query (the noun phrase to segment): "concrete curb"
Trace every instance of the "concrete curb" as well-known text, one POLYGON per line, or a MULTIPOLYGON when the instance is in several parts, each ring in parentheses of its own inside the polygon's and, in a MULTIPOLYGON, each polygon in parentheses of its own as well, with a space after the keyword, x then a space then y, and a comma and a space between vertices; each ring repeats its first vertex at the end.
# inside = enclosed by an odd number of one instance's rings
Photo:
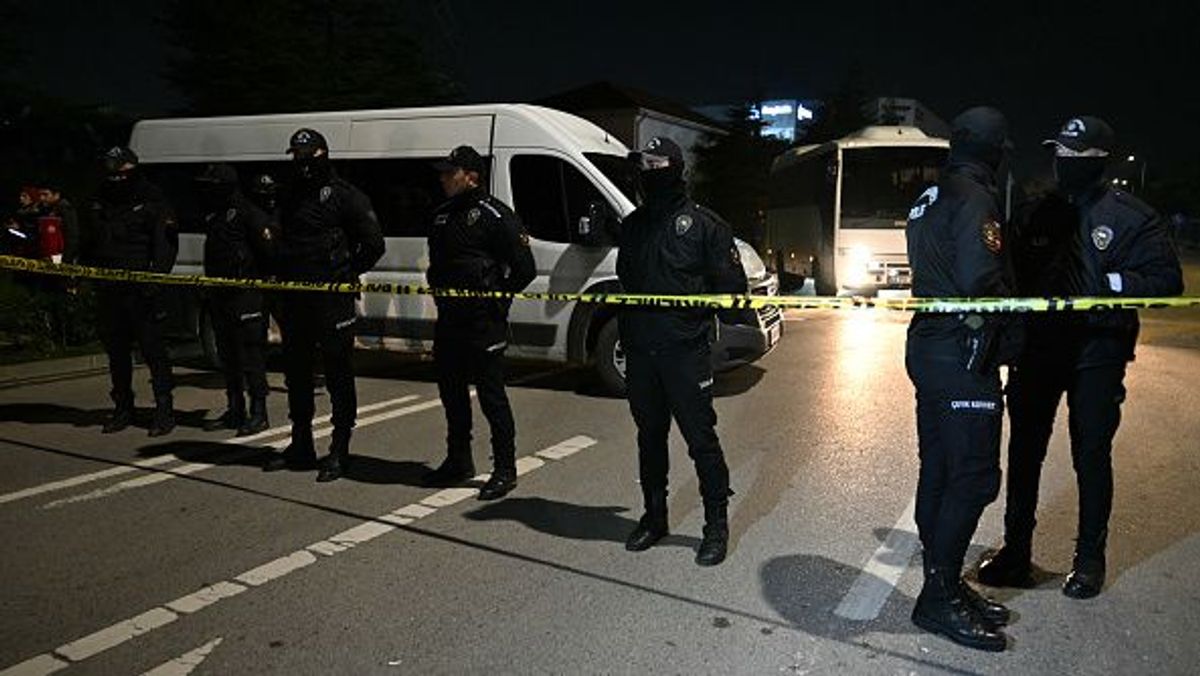
POLYGON ((107 358, 105 354, 100 353, 67 358, 42 360, 0 367, 0 389, 5 389, 25 384, 36 382, 101 373, 107 371, 107 358))

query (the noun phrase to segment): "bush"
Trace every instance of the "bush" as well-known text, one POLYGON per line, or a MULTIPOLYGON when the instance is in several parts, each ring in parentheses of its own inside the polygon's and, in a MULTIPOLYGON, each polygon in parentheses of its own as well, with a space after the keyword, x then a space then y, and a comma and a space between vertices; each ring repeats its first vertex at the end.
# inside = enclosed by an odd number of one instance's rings
POLYGON ((4 272, 0 274, 0 351, 7 361, 50 357, 75 351, 97 341, 94 295, 87 286, 79 287, 66 279, 22 273, 4 272))

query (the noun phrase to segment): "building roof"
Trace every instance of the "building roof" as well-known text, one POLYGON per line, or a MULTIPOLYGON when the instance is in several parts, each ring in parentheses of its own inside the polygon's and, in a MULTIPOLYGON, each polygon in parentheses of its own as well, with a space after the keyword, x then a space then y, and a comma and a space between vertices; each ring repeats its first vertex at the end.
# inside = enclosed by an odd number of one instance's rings
POLYGON ((675 101, 634 88, 605 81, 599 81, 535 101, 535 104, 574 113, 587 111, 616 110, 631 108, 638 108, 656 112, 718 130, 725 130, 724 125, 675 101))

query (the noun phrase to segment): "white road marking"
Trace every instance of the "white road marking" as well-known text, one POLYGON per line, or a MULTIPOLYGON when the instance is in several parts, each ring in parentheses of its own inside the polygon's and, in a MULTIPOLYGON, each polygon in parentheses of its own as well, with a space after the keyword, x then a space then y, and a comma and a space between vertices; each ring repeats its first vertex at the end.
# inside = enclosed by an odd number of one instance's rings
POLYGON ((234 578, 237 582, 251 586, 260 586, 266 583, 284 576, 299 569, 315 563, 317 559, 314 554, 306 550, 300 550, 288 555, 277 559, 250 570, 234 578))
POLYGON ((79 662, 124 643, 134 638, 171 623, 178 619, 180 615, 161 607, 157 607, 135 617, 118 623, 60 647, 53 651, 58 655, 64 657, 73 662, 79 662))
POLYGON ((167 608, 181 614, 190 614, 198 611, 223 599, 232 597, 246 590, 248 587, 231 582, 222 582, 210 586, 166 604, 167 608))
POLYGON ((450 488, 442 490, 428 497, 421 500, 421 504, 436 509, 450 506, 467 499, 476 495, 478 491, 474 488, 465 487, 461 488, 450 488))
POLYGON ((153 669, 143 673, 142 676, 186 676, 198 667, 221 643, 223 639, 219 636, 218 638, 198 648, 153 669))
POLYGON ((856 621, 867 621, 876 619, 917 551, 919 544, 914 519, 915 501, 910 502, 894 527, 864 567, 846 595, 834 612, 839 617, 856 621))
POLYGON ((545 461, 535 456, 527 456, 516 459, 516 466, 517 476, 522 476, 545 465, 545 461))
POLYGON ((596 440, 586 436, 580 435, 567 440, 538 452, 536 455, 543 458, 553 460, 561 460, 582 450, 596 444, 596 440))
MULTIPOLYGON (((176 456, 166 455, 142 460, 131 464, 80 475, 0 495, 0 505, 39 495, 136 472, 143 469, 152 468, 177 461, 176 456)), ((254 435, 222 439, 218 443, 241 445, 276 436, 290 432, 290 424, 269 429, 254 435)), ((416 395, 407 395, 402 397, 364 406, 358 409, 358 413, 362 414, 410 402, 420 398, 416 395)), ((331 420, 331 415, 324 415, 314 419, 314 425, 324 424, 331 420)))
POLYGON ((43 654, 1 671, 0 676, 42 676, 58 672, 71 665, 48 654, 43 654))
MULTIPOLYGON (((64 506, 106 498, 126 491, 145 487, 161 483, 233 462, 257 452, 249 449, 238 449, 227 454, 223 454, 210 463, 192 463, 169 469, 147 476, 125 481, 109 487, 53 501, 42 506, 42 509, 52 509, 64 506)), ((358 421, 357 426, 361 428, 442 406, 439 400, 432 400, 364 418, 358 421)), ((324 427, 313 431, 313 440, 319 440, 332 436, 333 427, 324 427)), ((286 437, 268 445, 274 449, 284 449, 291 441, 286 437)), ((392 402, 409 401, 420 397, 410 396, 392 402)), ((237 442, 236 438, 226 443, 237 442)))
MULTIPOLYGON (((64 658, 73 663, 82 661, 219 602, 224 599, 239 595, 251 587, 261 586, 318 562, 317 554, 329 558, 396 530, 398 525, 403 525, 435 513, 437 509, 422 502, 402 506, 377 518, 363 522, 323 540, 235 576, 232 581, 222 581, 136 616, 59 647, 50 654, 39 655, 0 672, 0 676, 17 676, 48 674, 70 666, 58 658, 64 658)), ((569 455, 598 442, 588 437, 576 437, 535 454, 541 456, 546 451, 564 448, 564 443, 575 449, 569 455)), ((519 459, 531 471, 547 463, 532 457, 519 459)), ((185 674, 189 672, 162 672, 166 674, 185 674)), ((431 406, 417 405, 423 410, 431 406)))

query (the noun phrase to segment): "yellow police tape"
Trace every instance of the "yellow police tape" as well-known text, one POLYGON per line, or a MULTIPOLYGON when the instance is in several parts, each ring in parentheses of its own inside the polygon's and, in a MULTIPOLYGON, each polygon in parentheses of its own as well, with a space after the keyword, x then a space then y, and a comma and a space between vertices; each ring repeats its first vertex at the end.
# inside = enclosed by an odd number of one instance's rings
POLYGON ((144 283, 190 287, 248 289, 271 291, 300 291, 359 294, 416 295, 457 298, 482 298, 576 302, 595 304, 673 308, 758 309, 769 307, 809 310, 824 309, 877 308, 916 312, 953 313, 971 312, 982 313, 1103 311, 1118 309, 1162 309, 1200 306, 1200 297, 1128 298, 1098 297, 1063 298, 895 298, 739 295, 660 295, 609 293, 510 292, 444 289, 382 282, 318 282, 215 278, 198 275, 180 275, 91 267, 0 255, 0 268, 43 274, 125 283, 144 283))

